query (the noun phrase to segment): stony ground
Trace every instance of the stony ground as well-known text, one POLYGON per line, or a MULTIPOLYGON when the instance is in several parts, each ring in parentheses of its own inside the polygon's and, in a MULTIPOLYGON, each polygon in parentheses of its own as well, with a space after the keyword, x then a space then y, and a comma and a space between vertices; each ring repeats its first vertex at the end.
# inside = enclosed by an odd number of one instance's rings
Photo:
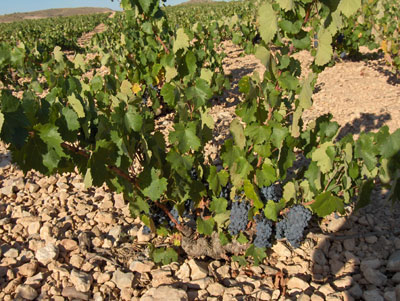
MULTIPOLYGON (((231 300, 346 300, 389 301, 400 300, 400 208, 398 204, 392 206, 384 201, 385 191, 375 190, 373 204, 355 213, 350 207, 344 216, 331 216, 319 222, 314 220, 301 248, 293 249, 284 242, 278 242, 269 252, 268 258, 258 267, 240 267, 233 261, 181 258, 180 262, 160 267, 153 264, 148 257, 147 243, 153 236, 142 234, 140 221, 131 218, 122 196, 110 192, 107 188, 85 189, 81 177, 74 173, 48 177, 30 171, 26 176, 14 165, 4 145, 0 145, 0 300, 231 300)), ((364 130, 373 130, 386 123, 392 131, 399 127, 400 86, 392 78, 380 58, 366 62, 340 62, 320 75, 313 108, 306 117, 310 119, 330 111, 345 130, 357 133, 364 130)), ((229 122, 234 116, 234 105, 238 98, 235 87, 217 102, 212 112, 217 126, 215 138, 216 146, 226 137, 229 122)), ((257 70, 261 73, 262 67, 253 56, 241 56, 241 51, 228 43, 225 48, 229 56, 225 61, 225 71, 232 74, 234 79, 257 70)), ((302 62, 307 64, 307 57, 302 57, 302 62)))

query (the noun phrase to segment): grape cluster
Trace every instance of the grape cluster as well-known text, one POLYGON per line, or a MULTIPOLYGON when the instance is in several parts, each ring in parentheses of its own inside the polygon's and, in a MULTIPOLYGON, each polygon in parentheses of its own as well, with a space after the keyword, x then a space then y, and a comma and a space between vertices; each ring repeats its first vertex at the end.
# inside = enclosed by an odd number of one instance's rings
POLYGON ((219 197, 220 198, 224 198, 229 201, 230 201, 230 196, 232 185, 231 183, 228 183, 226 186, 222 187, 219 197))
POLYGON ((197 170, 193 167, 190 171, 190 176, 193 181, 195 181, 199 179, 198 176, 197 170))
POLYGON ((263 216, 261 217, 256 218, 256 237, 253 243, 254 243, 255 246, 260 248, 271 247, 271 242, 270 244, 269 240, 272 234, 272 222, 263 216))
POLYGON ((240 231, 244 231, 246 228, 248 221, 248 215, 250 208, 249 204, 243 201, 244 202, 236 202, 232 203, 232 207, 230 215, 230 223, 228 229, 231 235, 237 235, 240 231))
POLYGON ((311 218, 312 214, 310 210, 301 205, 296 205, 291 207, 285 218, 276 224, 276 238, 279 239, 286 238, 289 243, 295 248, 299 247, 301 239, 302 239, 304 230, 307 226, 309 221, 311 218))
MULTIPOLYGON (((153 221, 156 228, 161 227, 159 226, 164 226, 171 229, 175 227, 175 225, 169 218, 162 209, 155 205, 154 205, 150 208, 150 212, 149 216, 153 221)), ((167 208, 169 209, 171 214, 178 222, 179 224, 179 214, 176 208, 171 208, 167 208)), ((142 230, 143 235, 144 234, 149 234, 151 231, 150 227, 144 226, 142 230)))
POLYGON ((260 196, 263 202, 268 202, 268 200, 272 200, 275 202, 279 202, 281 199, 283 195, 283 190, 281 185, 279 184, 273 184, 269 186, 263 186, 260 190, 260 196))

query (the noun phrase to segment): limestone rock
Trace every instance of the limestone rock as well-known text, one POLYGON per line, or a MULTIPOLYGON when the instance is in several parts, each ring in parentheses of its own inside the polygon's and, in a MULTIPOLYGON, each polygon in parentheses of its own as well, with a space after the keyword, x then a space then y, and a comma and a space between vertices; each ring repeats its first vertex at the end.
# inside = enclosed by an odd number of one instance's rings
POLYGON ((91 275, 84 272, 74 269, 71 271, 70 280, 72 284, 73 284, 77 291, 87 293, 90 289, 91 285, 93 281, 93 279, 91 275))
POLYGON ((37 291, 35 289, 28 285, 21 285, 17 287, 16 293, 17 297, 23 298, 29 300, 34 300, 38 295, 37 291))
POLYGON ((35 256, 38 261, 44 265, 46 265, 52 261, 53 260, 57 259, 59 252, 58 248, 55 244, 51 243, 40 249, 36 252, 35 256))
POLYGON ((113 273, 113 275, 112 280, 120 290, 124 289, 125 288, 132 287, 132 283, 134 278, 134 274, 130 272, 126 273, 124 273, 119 270, 118 270, 113 273))

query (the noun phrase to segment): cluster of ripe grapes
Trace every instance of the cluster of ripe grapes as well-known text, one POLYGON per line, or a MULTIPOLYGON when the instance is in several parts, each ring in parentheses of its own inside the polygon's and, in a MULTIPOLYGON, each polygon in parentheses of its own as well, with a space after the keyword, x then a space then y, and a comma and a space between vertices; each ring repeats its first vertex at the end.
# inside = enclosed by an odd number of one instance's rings
MULTIPOLYGON (((275 223, 265 217, 263 213, 258 214, 253 218, 256 226, 256 233, 253 242, 256 247, 262 248, 271 247, 273 235, 275 232, 275 239, 281 239, 286 238, 289 243, 295 248, 299 247, 304 231, 307 227, 312 215, 310 210, 301 205, 293 205, 281 220, 275 223)), ((228 226, 229 233, 233 236, 238 235, 241 231, 245 231, 249 222, 249 213, 251 208, 250 204, 243 198, 236 196, 233 202, 230 197, 232 186, 229 182, 225 187, 222 187, 219 197, 224 198, 228 201, 228 210, 230 210, 230 222, 228 226)), ((191 227, 196 227, 195 214, 196 206, 192 200, 188 199, 184 205, 184 211, 181 218, 176 207, 168 208, 173 216, 179 223, 183 222, 191 227)), ((259 192, 261 200, 266 203, 270 200, 278 202, 282 199, 283 191, 281 184, 278 183, 261 187, 259 192)), ((150 212, 150 216, 156 227, 162 226, 172 230, 175 226, 170 220, 163 210, 156 206, 152 206, 150 212)), ((197 171, 193 168, 189 173, 192 180, 197 181, 199 178, 197 171)), ((150 229, 144 226, 143 233, 150 233, 150 229)))

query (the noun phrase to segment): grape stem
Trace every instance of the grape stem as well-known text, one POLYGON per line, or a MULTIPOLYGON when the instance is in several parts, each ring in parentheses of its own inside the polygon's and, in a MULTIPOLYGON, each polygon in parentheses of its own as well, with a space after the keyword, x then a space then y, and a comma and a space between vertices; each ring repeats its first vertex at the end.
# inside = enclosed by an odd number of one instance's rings
POLYGON ((156 40, 161 44, 164 49, 164 51, 168 54, 170 53, 169 49, 167 47, 164 42, 163 42, 159 36, 159 35, 156 34, 156 40))
POLYGON ((164 211, 164 212, 175 225, 175 226, 179 232, 180 231, 183 235, 187 236, 190 235, 190 229, 178 223, 178 222, 173 216, 168 209, 164 204, 158 202, 154 202, 156 206, 157 206, 164 211))
MULTIPOLYGON (((124 172, 124 171, 117 167, 112 165, 107 165, 108 169, 116 174, 121 177, 126 179, 127 180, 131 183, 135 185, 135 187, 139 189, 139 187, 136 176, 135 178, 124 172)), ((80 149, 77 147, 68 144, 64 142, 60 144, 62 147, 71 151, 88 159, 90 158, 90 154, 84 150, 80 149)))

